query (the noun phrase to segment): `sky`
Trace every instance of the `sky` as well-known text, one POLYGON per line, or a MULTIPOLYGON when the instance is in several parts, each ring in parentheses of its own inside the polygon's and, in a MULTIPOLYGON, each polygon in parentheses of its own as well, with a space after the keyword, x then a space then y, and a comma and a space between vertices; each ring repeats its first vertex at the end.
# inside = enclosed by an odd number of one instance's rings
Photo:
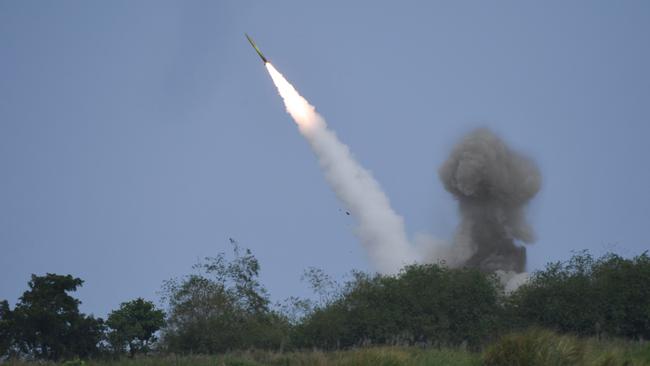
POLYGON ((229 237, 250 248, 261 262, 261 279, 275 300, 309 293, 299 277, 307 267, 318 267, 340 279, 352 269, 373 270, 353 231, 355 223, 326 184, 314 155, 291 121, 262 63, 243 36, 247 31, 270 60, 318 110, 363 166, 372 172, 405 222, 409 236, 425 232, 442 239, 452 239, 459 218, 455 200, 443 188, 436 172, 456 142, 475 127, 489 127, 513 147, 537 161, 543 176, 542 189, 527 210, 538 239, 528 250, 528 270, 542 269, 547 262, 569 258, 572 251, 587 249, 598 256, 610 250, 629 257, 650 249, 647 232, 650 216, 650 3, 646 1, 513 1, 351 2, 259 1, 17 1, 0 1, 0 298, 14 304, 26 288, 31 274, 72 274, 86 281, 77 293, 82 311, 103 317, 122 302, 141 297, 158 302, 162 281, 190 273, 192 265, 203 257, 230 250, 229 237))

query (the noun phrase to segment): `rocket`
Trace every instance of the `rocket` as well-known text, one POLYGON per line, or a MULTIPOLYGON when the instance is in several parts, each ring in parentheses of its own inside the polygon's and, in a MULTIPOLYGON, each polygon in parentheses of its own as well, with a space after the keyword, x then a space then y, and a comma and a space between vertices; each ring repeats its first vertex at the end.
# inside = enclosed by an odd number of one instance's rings
POLYGON ((264 64, 268 63, 268 61, 259 49, 255 43, 249 35, 245 33, 245 35, 251 45, 255 50, 262 60, 264 64))

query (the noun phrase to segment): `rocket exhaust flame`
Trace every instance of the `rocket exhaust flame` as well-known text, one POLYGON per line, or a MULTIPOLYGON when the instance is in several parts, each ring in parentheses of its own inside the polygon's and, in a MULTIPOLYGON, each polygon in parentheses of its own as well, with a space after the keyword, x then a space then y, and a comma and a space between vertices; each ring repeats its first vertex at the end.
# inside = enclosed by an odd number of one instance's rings
POLYGON ((284 101, 287 112, 291 115, 295 122, 302 128, 319 124, 319 120, 323 125, 322 118, 315 112, 315 108, 309 104, 307 100, 301 96, 293 86, 275 69, 273 65, 267 62, 265 65, 279 93, 284 101))
POLYGON ((407 238, 402 217, 395 213, 391 206, 388 198, 372 175, 355 160, 348 147, 339 140, 334 132, 329 130, 325 121, 308 102, 268 61, 265 65, 284 102, 287 111, 297 124, 302 135, 306 138, 317 157, 327 181, 339 199, 347 206, 349 211, 358 221, 356 232, 376 268, 382 273, 397 273, 404 265, 416 262, 416 255, 407 238))

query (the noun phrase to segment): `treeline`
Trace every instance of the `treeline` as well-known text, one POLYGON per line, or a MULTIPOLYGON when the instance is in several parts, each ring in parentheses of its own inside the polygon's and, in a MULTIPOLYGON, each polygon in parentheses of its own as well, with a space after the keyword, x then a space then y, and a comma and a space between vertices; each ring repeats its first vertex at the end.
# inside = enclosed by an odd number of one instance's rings
POLYGON ((140 299, 121 304, 120 308, 111 312, 106 320, 81 313, 78 308, 80 301, 67 294, 74 291, 83 284, 83 280, 67 275, 48 274, 44 276, 33 275, 28 284, 29 288, 20 298, 12 311, 7 301, 0 301, 0 361, 4 358, 19 358, 43 360, 55 360, 78 358, 90 358, 109 355, 119 355, 127 352, 132 356, 139 352, 147 352, 156 339, 155 334, 164 324, 164 312, 156 309, 153 303, 140 299))
POLYGON ((195 266, 193 274, 165 282, 162 293, 166 312, 156 308, 152 302, 139 299, 124 303, 104 320, 80 313, 78 309, 79 301, 69 295, 84 283, 81 279, 53 274, 32 277, 29 287, 12 310, 6 300, 0 303, 0 356, 5 357, 57 360, 74 358, 115 357, 150 352, 184 354, 211 354, 252 348, 280 351, 314 348, 328 350, 370 345, 460 346, 477 350, 504 334, 532 327, 540 327, 580 336, 621 337, 638 340, 650 339, 650 258, 647 253, 627 259, 611 253, 596 259, 586 252, 575 253, 569 260, 548 264, 545 269, 532 274, 530 281, 511 294, 506 294, 495 275, 467 268, 451 269, 439 264, 410 265, 394 276, 353 272, 350 280, 341 285, 316 268, 308 270, 304 277, 312 286, 317 296, 315 300, 292 298, 280 304, 271 304, 268 293, 259 281, 260 264, 249 250, 242 250, 235 244, 233 257, 229 258, 224 254, 207 258, 195 266))

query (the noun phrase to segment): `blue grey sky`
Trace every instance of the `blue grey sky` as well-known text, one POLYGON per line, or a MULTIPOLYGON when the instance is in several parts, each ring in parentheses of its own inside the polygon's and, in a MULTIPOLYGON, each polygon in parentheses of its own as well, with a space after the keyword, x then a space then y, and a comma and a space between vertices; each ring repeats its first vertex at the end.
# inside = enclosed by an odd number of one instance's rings
POLYGON ((550 261, 567 258, 572 250, 589 249, 597 255, 609 250, 632 256, 650 248, 647 232, 650 215, 650 1, 476 1, 395 2, 103 1, 0 1, 0 297, 15 303, 33 273, 70 273, 87 281, 78 293, 84 311, 104 316, 122 302, 141 296, 155 301, 163 280, 188 273, 198 258, 229 250, 229 236, 252 249, 262 263, 262 279, 275 300, 307 293, 299 275, 310 265, 340 277, 352 269, 372 269, 353 233, 354 225, 324 181, 315 158, 288 115, 268 75, 242 34, 248 31, 277 68, 310 100, 365 167, 372 171, 405 221, 409 235, 424 231, 449 240, 459 219, 455 203, 439 182, 436 171, 454 145, 468 130, 487 126, 538 162, 544 178, 542 190, 528 210, 539 240, 529 248, 528 267, 534 271, 550 261))

